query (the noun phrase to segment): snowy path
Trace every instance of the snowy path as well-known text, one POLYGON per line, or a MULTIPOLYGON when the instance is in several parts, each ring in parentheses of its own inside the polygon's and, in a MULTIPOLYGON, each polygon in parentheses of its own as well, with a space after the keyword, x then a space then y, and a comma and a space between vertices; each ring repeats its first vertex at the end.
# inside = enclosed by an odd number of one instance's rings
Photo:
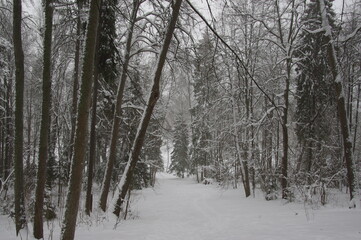
MULTIPOLYGON (((267 239, 308 240, 324 239, 330 240, 334 239, 361 240, 361 209, 351 210, 344 208, 323 208, 319 210, 305 210, 302 204, 284 204, 280 201, 272 201, 268 202, 261 199, 244 199, 241 189, 225 191, 212 185, 204 185, 195 183, 193 179, 179 179, 163 173, 157 181, 157 186, 153 189, 146 189, 133 198, 132 213, 134 219, 122 221, 114 231, 114 222, 108 219, 100 223, 89 226, 84 223, 80 224, 75 235, 77 240, 111 240, 115 239, 136 240, 237 240, 242 239, 259 240, 267 239)), ((14 235, 8 223, 3 236, 4 227, 0 225, 0 239, 12 239, 2 237, 14 235)), ((56 224, 53 239, 59 239, 59 224, 56 224)))
POLYGON ((145 189, 140 196, 136 197, 133 206, 133 214, 138 215, 137 219, 123 222, 119 224, 115 233, 111 229, 106 239, 102 232, 95 230, 88 233, 81 231, 78 236, 83 235, 84 239, 95 239, 163 240, 208 240, 271 239, 305 239, 312 240, 317 239, 338 240, 342 239, 361 240, 361 210, 339 209, 305 210, 302 204, 291 204, 283 205, 281 201, 272 201, 268 202, 261 199, 244 199, 242 189, 231 189, 226 191, 211 185, 198 184, 192 179, 180 179, 163 173, 158 180, 155 189, 145 189))

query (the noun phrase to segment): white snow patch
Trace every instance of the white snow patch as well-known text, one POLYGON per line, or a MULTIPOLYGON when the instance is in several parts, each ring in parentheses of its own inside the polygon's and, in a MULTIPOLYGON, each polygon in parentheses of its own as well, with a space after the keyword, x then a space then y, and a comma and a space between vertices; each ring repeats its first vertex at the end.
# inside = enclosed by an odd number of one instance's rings
MULTIPOLYGON (((145 189, 141 191, 134 191, 131 205, 131 213, 127 221, 121 221, 114 230, 115 223, 113 219, 109 218, 97 223, 93 218, 92 224, 80 220, 76 231, 75 240, 97 240, 101 239, 108 240, 117 239, 148 240, 217 240, 221 239, 234 240, 244 239, 259 240, 287 239, 291 240, 318 239, 337 240, 341 239, 356 240, 361 239, 361 209, 352 209, 329 206, 316 209, 308 208, 299 203, 285 203, 281 200, 265 201, 262 195, 258 198, 245 198, 242 188, 225 190, 220 188, 216 184, 210 185, 197 184, 195 180, 190 178, 180 179, 168 174, 160 174, 154 189, 145 189)), ((6 240, 16 239, 14 225, 11 219, 6 216, 0 216, 0 240, 6 240)), ((45 224, 46 239, 59 239, 60 233, 60 226, 56 222, 49 231, 45 224), (51 233, 52 238, 48 238, 51 233)))

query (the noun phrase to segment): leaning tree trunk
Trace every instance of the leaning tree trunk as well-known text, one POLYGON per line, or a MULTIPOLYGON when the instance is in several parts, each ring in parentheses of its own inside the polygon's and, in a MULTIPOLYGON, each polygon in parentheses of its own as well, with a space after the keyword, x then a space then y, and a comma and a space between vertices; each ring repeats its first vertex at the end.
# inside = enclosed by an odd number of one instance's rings
POLYGON ((43 215, 44 195, 46 179, 46 170, 48 154, 48 141, 50 121, 51 95, 51 59, 53 14, 53 8, 51 5, 52 0, 47 0, 44 2, 45 18, 45 28, 43 62, 43 89, 42 116, 40 130, 39 156, 38 165, 37 178, 35 206, 34 221, 34 226, 33 233, 35 238, 39 239, 43 238, 43 215))
POLYGON ((82 178, 84 158, 85 158, 87 146, 88 122, 92 88, 94 60, 96 47, 97 31, 99 19, 99 8, 100 0, 92 0, 90 6, 88 26, 86 37, 85 49, 82 72, 80 98, 78 108, 76 131, 74 145, 74 156, 72 161, 68 192, 67 197, 65 214, 62 226, 61 237, 62 240, 73 240, 74 238, 80 196, 82 184, 82 178))
POLYGON ((15 74, 16 102, 15 100, 15 131, 14 154, 15 183, 14 185, 15 201, 15 216, 16 234, 18 235, 20 230, 26 226, 26 221, 24 199, 24 190, 23 167, 23 119, 24 85, 24 55, 22 45, 22 35, 21 31, 22 11, 22 5, 21 0, 13 0, 13 41, 15 60, 15 65, 16 69, 15 74))
POLYGON ((354 164, 352 154, 352 145, 350 132, 348 123, 346 106, 345 103, 345 99, 342 81, 343 81, 339 68, 335 51, 332 37, 331 32, 331 27, 329 24, 325 5, 324 0, 318 0, 319 4, 319 8, 322 20, 322 25, 324 32, 324 36, 328 43, 327 46, 327 60, 330 67, 331 71, 334 81, 334 85, 336 92, 337 106, 338 116, 340 124, 342 137, 343 141, 344 155, 347 171, 347 176, 349 187, 350 200, 352 201, 356 196, 356 184, 354 164))
POLYGON ((128 33, 126 46, 124 60, 122 68, 121 80, 118 87, 116 103, 115 111, 113 119, 112 134, 108 160, 102 186, 101 194, 99 202, 99 207, 105 212, 110 185, 113 168, 116 157, 117 142, 120 124, 121 122, 121 114, 122 112, 121 107, 123 98, 123 94, 127 77, 128 72, 128 68, 130 57, 130 53, 132 42, 133 31, 139 6, 140 6, 139 0, 133 0, 133 7, 131 19, 129 28, 128 33))
POLYGON ((173 5, 173 11, 169 25, 166 34, 163 46, 159 55, 155 73, 154 72, 153 85, 149 97, 146 108, 144 112, 138 129, 130 156, 122 177, 117 189, 117 194, 114 196, 118 198, 115 204, 113 213, 119 218, 120 211, 131 182, 135 167, 139 157, 143 144, 147 128, 154 108, 156 103, 159 98, 160 94, 160 82, 162 71, 166 58, 167 53, 173 34, 177 20, 182 0, 177 0, 173 5))

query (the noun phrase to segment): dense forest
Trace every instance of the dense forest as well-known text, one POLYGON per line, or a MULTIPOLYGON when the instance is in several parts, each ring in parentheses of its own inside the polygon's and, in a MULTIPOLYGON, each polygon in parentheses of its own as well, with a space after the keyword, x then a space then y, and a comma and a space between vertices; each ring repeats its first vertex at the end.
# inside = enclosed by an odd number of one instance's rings
POLYGON ((78 213, 90 215, 95 211, 114 214, 118 219, 127 214, 129 196, 136 190, 154 186, 157 172, 168 171, 182 178, 193 176, 200 183, 216 182, 226 188, 239 188, 247 198, 254 196, 257 188, 263 192, 266 200, 281 198, 290 201, 309 199, 323 205, 327 203, 329 188, 348 194, 351 208, 355 207, 360 188, 361 174, 361 131, 359 122, 361 82, 361 0, 342 1, 335 8, 333 0, 206 0, 202 1, 178 0, 42 0, 41 4, 34 1, 0 0, 0 214, 12 216, 16 227, 16 235, 30 224, 34 238, 43 239, 43 222, 58 218, 62 221, 61 240, 74 240, 78 213))

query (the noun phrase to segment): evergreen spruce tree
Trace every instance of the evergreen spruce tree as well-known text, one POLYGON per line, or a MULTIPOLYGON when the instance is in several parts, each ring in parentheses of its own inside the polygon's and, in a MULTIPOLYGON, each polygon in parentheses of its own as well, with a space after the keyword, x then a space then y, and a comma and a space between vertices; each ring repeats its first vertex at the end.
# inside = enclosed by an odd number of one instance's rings
MULTIPOLYGON (((214 48, 211 37, 206 32, 196 48, 196 56, 194 62, 193 85, 194 89, 195 105, 191 110, 192 120, 191 126, 192 128, 192 143, 193 147, 191 153, 192 171, 198 172, 198 167, 210 166, 213 162, 213 161, 210 149, 211 148, 210 144, 212 137, 210 126, 211 126, 211 109, 213 108, 214 100, 218 97, 219 93, 216 86, 216 81, 214 59, 214 48)), ((200 180, 202 181, 205 173, 202 171, 200 180)))
POLYGON ((100 24, 99 41, 100 45, 98 51, 98 56, 99 60, 98 69, 99 73, 106 83, 113 85, 118 75, 117 64, 118 66, 118 53, 115 41, 117 37, 115 25, 116 19, 115 13, 118 0, 111 0, 109 1, 102 1, 100 15, 100 19, 99 26, 100 24))
MULTIPOLYGON (((123 111, 123 122, 122 127, 120 132, 122 141, 122 145, 124 146, 119 154, 121 161, 115 162, 115 167, 116 171, 114 171, 113 176, 113 183, 117 183, 118 177, 124 172, 125 166, 129 158, 131 151, 132 145, 136 136, 137 129, 140 121, 141 115, 136 108, 125 108, 123 111)), ((141 106, 145 103, 142 102, 143 96, 141 85, 141 80, 139 71, 130 72, 132 81, 130 81, 129 87, 125 91, 124 102, 136 106, 141 106)), ((131 185, 131 189, 140 189, 148 182, 146 177, 142 178, 142 173, 147 172, 143 168, 147 166, 144 163, 144 156, 141 156, 143 161, 139 162, 135 168, 133 180, 131 185)))
POLYGON ((333 39, 334 39, 330 30, 331 26, 327 12, 327 7, 330 3, 326 0, 318 0, 318 5, 321 18, 322 27, 324 34, 325 39, 327 43, 327 58, 334 84, 335 91, 337 100, 337 108, 339 124, 341 129, 341 133, 343 144, 343 151, 346 169, 347 169, 347 179, 349 187, 350 201, 350 208, 356 208, 356 202, 357 190, 356 192, 357 181, 355 177, 355 168, 352 153, 352 143, 350 134, 350 130, 348 118, 344 91, 343 86, 343 82, 344 78, 342 73, 340 71, 333 39))
POLYGON ((106 210, 106 206, 109 189, 115 161, 117 152, 117 144, 119 129, 121 124, 122 116, 122 107, 123 99, 125 84, 127 80, 128 72, 128 68, 130 60, 130 53, 132 45, 133 33, 134 28, 136 21, 137 14, 140 4, 139 0, 135 0, 133 3, 132 13, 130 18, 126 41, 126 47, 124 52, 124 56, 121 75, 116 96, 115 108, 113 118, 111 135, 110 144, 109 155, 107 161, 105 174, 104 176, 99 204, 100 208, 104 211, 106 210))
POLYGON ((174 148, 171 154, 171 163, 169 169, 170 172, 174 172, 176 173, 178 177, 180 177, 184 178, 185 174, 188 170, 189 169, 188 158, 188 134, 187 125, 184 120, 180 117, 180 118, 176 120, 175 125, 174 134, 173 139, 174 137, 174 148))
POLYGON ((155 177, 156 173, 163 170, 163 161, 161 152, 162 142, 161 131, 159 128, 159 123, 162 119, 163 118, 158 118, 156 119, 152 119, 150 123, 149 129, 146 137, 144 151, 144 157, 142 157, 146 160, 146 164, 150 165, 149 166, 149 170, 147 176, 148 178, 149 176, 149 184, 154 187, 155 181, 155 177))
MULTIPOLYGON (((327 63, 327 53, 326 48, 327 40, 324 36, 324 32, 312 32, 321 28, 321 19, 318 8, 318 4, 316 0, 311 0, 307 7, 305 16, 302 20, 304 25, 304 29, 299 38, 299 47, 296 52, 296 57, 300 59, 297 65, 297 104, 295 116, 297 121, 296 132, 299 141, 302 147, 302 151, 299 164, 299 169, 308 175, 308 181, 311 181, 309 174, 321 168, 325 163, 326 156, 330 151, 324 145, 332 145, 332 126, 335 126, 337 119, 334 109, 335 107, 334 90, 331 72, 327 63)), ((327 1, 327 10, 332 29, 335 30, 335 14, 332 8, 332 1, 327 1)))

